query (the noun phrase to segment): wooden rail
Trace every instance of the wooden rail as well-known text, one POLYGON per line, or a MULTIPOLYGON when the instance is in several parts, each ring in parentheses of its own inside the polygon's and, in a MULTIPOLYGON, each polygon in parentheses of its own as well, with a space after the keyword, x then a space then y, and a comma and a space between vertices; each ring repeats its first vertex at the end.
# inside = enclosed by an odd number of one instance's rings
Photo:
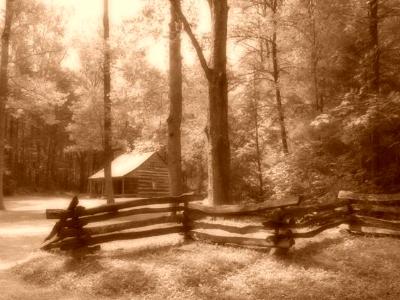
POLYGON ((88 248, 92 247, 99 248, 99 244, 111 241, 140 238, 182 232, 188 219, 183 218, 182 213, 188 202, 197 200, 197 196, 193 194, 183 194, 182 196, 176 197, 149 198, 133 199, 118 203, 109 205, 102 205, 97 207, 86 209, 78 205, 80 201, 75 196, 66 210, 55 209, 50 209, 45 212, 48 219, 58 219, 55 225, 49 235, 45 240, 41 248, 47 250, 55 248, 66 250, 81 248, 88 248), (126 219, 129 217, 145 214, 154 216, 141 220, 135 219, 126 219), (117 223, 109 224, 103 224, 98 222, 109 221, 111 220, 117 223), (160 225, 163 227, 147 229, 145 227, 160 225), (163 205, 163 207, 144 207, 150 205, 163 205), (136 229, 144 229, 139 231, 131 231, 136 229), (95 226, 85 226, 95 224, 95 226))
POLYGON ((43 249, 59 248, 65 250, 81 248, 99 247, 99 244, 111 241, 141 238, 181 232, 186 240, 191 239, 203 240, 223 244, 233 244, 242 246, 275 249, 280 252, 287 252, 294 244, 297 238, 311 238, 326 230, 346 224, 350 233, 383 236, 400 236, 400 194, 388 195, 358 194, 352 192, 340 191, 336 202, 319 205, 300 206, 298 197, 289 197, 277 202, 268 202, 252 205, 225 205, 214 207, 192 202, 199 199, 197 195, 187 194, 177 197, 147 198, 133 199, 110 205, 103 205, 89 209, 79 206, 79 201, 75 196, 66 210, 46 210, 47 219, 59 219, 42 246, 43 249), (242 217, 247 220, 257 218, 256 223, 239 225, 238 219, 242 217), (149 215, 146 219, 134 219, 138 215, 149 215), (103 224, 98 222, 119 220, 117 223, 103 224), (231 223, 227 218, 234 219, 231 223))
POLYGON ((364 194, 345 191, 340 191, 338 195, 338 199, 348 201, 350 206, 351 214, 349 225, 349 230, 351 233, 372 235, 377 236, 395 236, 400 237, 400 194, 364 194))

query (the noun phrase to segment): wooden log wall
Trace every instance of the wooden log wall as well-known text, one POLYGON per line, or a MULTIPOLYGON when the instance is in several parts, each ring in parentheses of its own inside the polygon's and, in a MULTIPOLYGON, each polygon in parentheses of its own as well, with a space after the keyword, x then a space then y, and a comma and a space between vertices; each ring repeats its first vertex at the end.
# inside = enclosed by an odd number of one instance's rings
POLYGON ((71 202, 67 210, 46 210, 47 219, 59 219, 45 241, 42 248, 47 249, 59 248, 65 250, 95 246, 105 242, 156 236, 174 233, 181 233, 186 240, 194 239, 222 244, 230 244, 251 247, 274 249, 280 253, 286 253, 295 243, 295 239, 302 238, 311 238, 326 230, 347 224, 350 232, 357 234, 369 234, 377 236, 393 236, 400 237, 400 194, 394 195, 384 195, 358 194, 350 192, 340 191, 337 202, 320 205, 299 206, 299 197, 289 197, 281 201, 244 206, 236 205, 225 205, 214 207, 192 202, 200 199, 192 194, 187 194, 177 197, 168 197, 136 199, 109 205, 104 205, 88 209, 81 207, 76 196, 71 202), (108 221, 143 214, 148 214, 149 218, 142 220, 133 219, 106 225, 102 224, 87 226, 97 222, 108 221), (258 223, 240 225, 237 219, 241 217, 250 218, 256 218, 258 223), (142 229, 143 227, 161 225, 161 228, 142 229), (232 223, 228 219, 234 219, 232 223))
POLYGON ((170 195, 170 187, 168 170, 167 165, 163 162, 158 154, 156 152, 138 168, 133 171, 127 175, 127 180, 131 177, 135 177, 137 181, 136 192, 138 197, 159 197, 166 196, 170 195))

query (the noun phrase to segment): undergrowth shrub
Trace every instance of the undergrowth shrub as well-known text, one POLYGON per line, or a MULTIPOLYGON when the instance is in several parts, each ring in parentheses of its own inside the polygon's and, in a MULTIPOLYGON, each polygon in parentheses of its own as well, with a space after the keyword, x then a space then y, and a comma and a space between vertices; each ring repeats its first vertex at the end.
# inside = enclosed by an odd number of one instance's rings
POLYGON ((26 282, 38 285, 47 285, 55 283, 64 275, 63 261, 59 259, 55 259, 52 257, 48 257, 48 259, 44 259, 43 257, 37 257, 22 265, 18 265, 13 268, 13 272, 19 275, 26 282))
POLYGON ((141 268, 137 266, 130 266, 129 269, 125 268, 114 268, 102 273, 98 280, 93 286, 92 291, 95 294, 108 297, 117 297, 121 295, 137 295, 147 293, 156 287, 157 280, 154 275, 146 272, 141 268))
MULTIPOLYGON (((192 258, 185 258, 180 265, 180 270, 178 278, 178 283, 185 288, 187 286, 192 287, 211 287, 215 286, 228 275, 237 272, 248 264, 252 260, 252 256, 245 253, 240 253, 243 255, 239 255, 235 252, 231 252, 229 248, 227 249, 220 247, 217 253, 212 253, 213 249, 209 248, 210 252, 207 256, 200 256, 197 261, 192 258)), ((209 247, 207 244, 205 247, 209 247)))

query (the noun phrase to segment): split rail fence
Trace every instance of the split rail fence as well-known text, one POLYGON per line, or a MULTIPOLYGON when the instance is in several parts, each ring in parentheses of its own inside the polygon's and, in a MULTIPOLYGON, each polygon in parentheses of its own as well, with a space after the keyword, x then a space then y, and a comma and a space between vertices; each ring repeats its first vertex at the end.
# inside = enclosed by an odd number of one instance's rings
POLYGON ((289 197, 279 202, 274 202, 243 206, 237 205, 224 205, 212 207, 197 203, 199 196, 187 194, 177 197, 171 197, 134 199, 109 205, 104 205, 87 209, 79 205, 79 201, 75 196, 66 210, 46 210, 47 219, 59 219, 41 247, 47 250, 57 248, 63 250, 71 250, 80 248, 97 249, 101 243, 119 240, 128 240, 177 233, 183 234, 186 239, 203 240, 221 244, 230 244, 260 248, 273 248, 285 252, 300 238, 311 238, 328 229, 347 223, 350 233, 400 237, 400 194, 385 195, 371 194, 363 194, 341 191, 334 203, 304 206, 299 204, 299 197, 289 197), (250 224, 238 223, 242 217, 250 224), (143 215, 149 216, 143 219, 143 215))

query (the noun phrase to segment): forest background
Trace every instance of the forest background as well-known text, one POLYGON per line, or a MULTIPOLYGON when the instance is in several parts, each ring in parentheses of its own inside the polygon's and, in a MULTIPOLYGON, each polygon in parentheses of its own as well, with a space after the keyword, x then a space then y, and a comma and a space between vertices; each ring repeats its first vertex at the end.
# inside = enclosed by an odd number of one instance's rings
MULTIPOLYGON (((291 193, 303 195, 305 199, 318 199, 335 196, 338 189, 349 189, 366 192, 395 192, 400 190, 400 3, 396 0, 292 0, 231 0, 229 4, 228 34, 229 134, 231 154, 231 177, 232 197, 235 202, 261 201, 269 197, 279 197, 291 193)), ((86 35, 84 22, 80 32, 70 33, 65 30, 70 14, 61 7, 38 0, 21 0, 16 2, 10 45, 9 94, 6 110, 6 156, 5 193, 61 190, 86 192, 88 176, 103 166, 103 51, 101 23, 99 18, 97 34, 86 35)), ((166 152, 168 108, 168 42, 169 1, 149 0, 138 5, 133 16, 111 24, 110 37, 111 62, 112 144, 114 155, 130 150, 166 152)), ((207 183, 206 133, 208 86, 200 65, 187 37, 183 36, 183 87, 182 162, 186 189, 205 192, 207 183)), ((183 9, 207 57, 211 44, 209 13, 199 1, 182 1, 183 9)))

